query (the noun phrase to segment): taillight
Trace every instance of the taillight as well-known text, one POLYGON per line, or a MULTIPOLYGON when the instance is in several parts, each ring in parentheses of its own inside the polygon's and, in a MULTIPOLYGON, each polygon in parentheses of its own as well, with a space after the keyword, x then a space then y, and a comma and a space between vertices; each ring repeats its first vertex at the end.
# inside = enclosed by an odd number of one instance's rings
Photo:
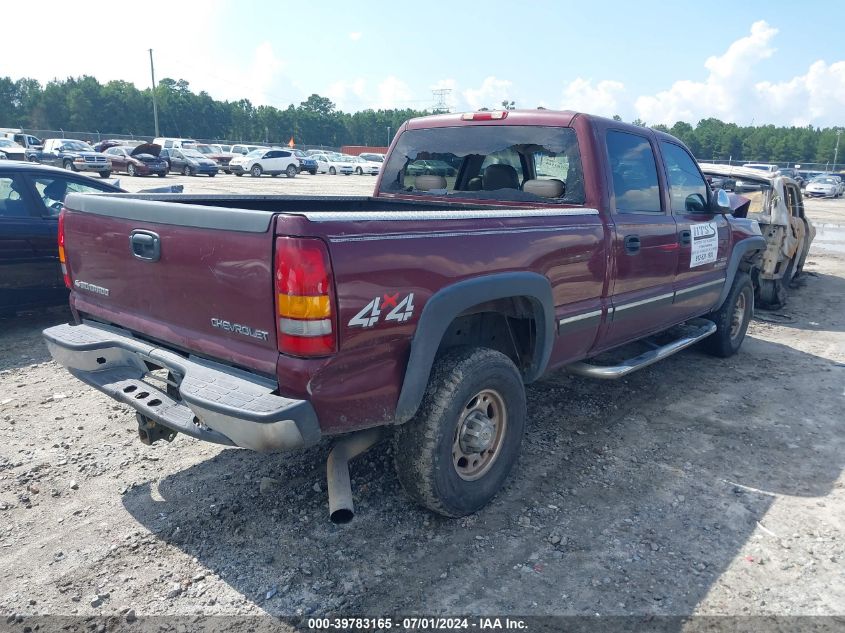
POLYGON ((318 239, 308 238, 278 237, 275 243, 275 283, 278 324, 278 348, 281 353, 307 357, 328 355, 336 351, 336 336, 333 325, 331 298, 332 274, 326 245, 318 239))
POLYGON ((64 283, 68 289, 72 289, 72 284, 66 257, 65 246, 65 234, 64 230, 65 212, 64 207, 60 213, 58 220, 58 247, 59 257, 64 283))

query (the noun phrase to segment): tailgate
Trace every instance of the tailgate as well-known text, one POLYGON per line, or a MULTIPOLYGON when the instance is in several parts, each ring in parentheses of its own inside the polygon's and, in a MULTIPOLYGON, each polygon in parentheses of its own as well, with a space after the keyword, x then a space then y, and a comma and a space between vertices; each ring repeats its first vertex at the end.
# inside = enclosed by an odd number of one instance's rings
POLYGON ((273 253, 272 213, 108 196, 70 195, 66 201, 64 224, 66 254, 74 287, 70 304, 85 316, 112 323, 154 340, 165 342, 185 351, 226 361, 264 373, 274 374, 277 357, 272 263, 273 253))

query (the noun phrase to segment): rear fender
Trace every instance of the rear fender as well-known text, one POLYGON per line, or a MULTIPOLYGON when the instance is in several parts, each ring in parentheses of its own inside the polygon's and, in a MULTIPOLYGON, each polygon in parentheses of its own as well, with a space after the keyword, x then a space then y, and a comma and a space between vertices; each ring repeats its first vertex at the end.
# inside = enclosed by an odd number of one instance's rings
POLYGON ((436 354, 447 329, 454 319, 468 309, 486 302, 513 297, 526 297, 531 304, 536 328, 536 347, 530 366, 524 371, 523 378, 525 382, 531 382, 541 376, 545 370, 552 350, 554 339, 554 307, 549 280, 543 275, 525 272, 514 272, 489 275, 459 282, 438 291, 425 304, 411 344, 411 351, 395 415, 396 423, 404 423, 414 416, 422 400, 436 354))

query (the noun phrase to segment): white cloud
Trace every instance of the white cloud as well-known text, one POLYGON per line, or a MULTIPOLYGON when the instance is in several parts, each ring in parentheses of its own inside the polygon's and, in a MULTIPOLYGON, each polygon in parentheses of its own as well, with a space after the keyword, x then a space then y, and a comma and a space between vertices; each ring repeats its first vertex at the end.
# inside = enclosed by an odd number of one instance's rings
POLYGON ((462 95, 470 110, 477 110, 483 107, 492 108, 501 107, 502 100, 512 100, 511 92, 512 82, 508 80, 499 79, 494 76, 486 77, 479 88, 468 88, 462 91, 462 95))
POLYGON ((619 97, 625 93, 625 85, 619 81, 606 80, 600 81, 594 86, 592 80, 587 80, 579 77, 568 84, 564 89, 564 95, 560 108, 586 112, 609 117, 620 112, 619 97))
POLYGON ((412 98, 412 91, 406 83, 394 76, 389 76, 378 85, 377 90, 377 99, 373 107, 376 109, 382 109, 401 108, 408 107, 412 98))
POLYGON ((366 81, 362 78, 348 80, 341 80, 333 83, 321 93, 333 101, 339 110, 354 110, 359 108, 366 95, 366 81))
POLYGON ((845 61, 839 61, 829 65, 821 60, 812 64, 806 74, 781 82, 776 83, 765 81, 757 83, 754 87, 759 103, 766 105, 766 120, 780 120, 795 126, 816 125, 834 125, 842 123, 842 112, 845 108, 845 61))
POLYGON ((350 40, 354 41, 358 41, 362 38, 362 33, 360 32, 350 32, 348 35, 350 40))
POLYGON ((723 55, 709 57, 703 66, 710 72, 704 81, 681 80, 674 83, 669 89, 650 96, 640 96, 635 103, 637 115, 650 124, 660 123, 671 124, 680 120, 695 123, 701 118, 714 117, 727 121, 746 123, 744 119, 753 117, 755 109, 760 105, 751 80, 757 63, 772 56, 776 50, 770 43, 779 31, 762 20, 753 24, 749 35, 741 38, 732 43, 723 55))

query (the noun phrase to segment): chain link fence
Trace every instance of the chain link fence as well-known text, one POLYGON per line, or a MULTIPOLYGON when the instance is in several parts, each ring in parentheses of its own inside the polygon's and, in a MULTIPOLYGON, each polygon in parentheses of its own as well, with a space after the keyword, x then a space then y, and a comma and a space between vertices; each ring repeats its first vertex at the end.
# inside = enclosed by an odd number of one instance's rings
MULTIPOLYGON (((130 140, 151 142, 154 137, 147 135, 140 135, 123 132, 122 133, 102 131, 85 132, 60 129, 56 130, 36 129, 21 129, 21 132, 43 139, 50 138, 65 138, 85 141, 93 144, 108 139, 130 140)), ((272 144, 262 141, 255 141, 231 140, 219 138, 195 138, 199 143, 230 145, 234 144, 268 146, 286 146, 285 143, 272 144)), ((337 146, 302 144, 295 144, 296 149, 318 149, 328 151, 340 151, 337 146)))

